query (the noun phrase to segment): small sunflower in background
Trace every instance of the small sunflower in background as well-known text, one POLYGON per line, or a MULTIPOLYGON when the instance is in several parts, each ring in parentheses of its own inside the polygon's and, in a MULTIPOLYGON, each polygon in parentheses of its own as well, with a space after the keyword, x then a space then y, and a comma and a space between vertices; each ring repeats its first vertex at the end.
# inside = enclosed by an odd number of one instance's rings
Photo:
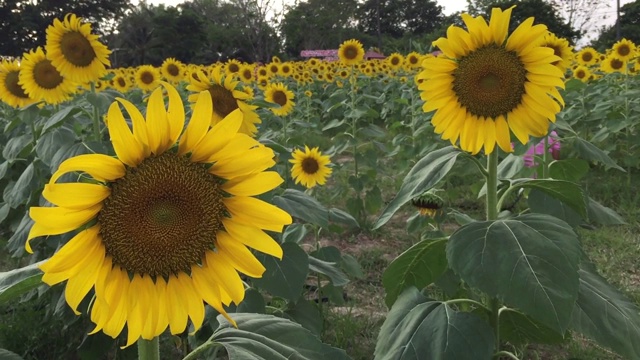
POLYGON ((71 94, 75 93, 78 84, 60 74, 60 73, 47 57, 41 47, 36 48, 36 49, 24 54, 21 63, 21 70, 19 76, 19 83, 27 94, 33 99, 37 101, 42 100, 53 105, 61 103, 69 99, 71 94))
POLYGON ((140 65, 135 74, 135 82, 138 88, 139 88, 145 92, 150 92, 154 90, 160 86, 161 80, 161 74, 159 70, 153 66, 149 65, 140 65))
POLYGON ((231 59, 226 62, 224 69, 226 75, 237 75, 237 74, 240 70, 242 65, 239 61, 234 59, 231 59))
POLYGON ((415 52, 410 52, 405 58, 405 67, 407 70, 416 68, 420 66, 421 59, 421 55, 419 53, 415 52))
POLYGON ((551 63, 560 69, 564 73, 570 65, 574 57, 572 47, 566 39, 557 37, 554 33, 549 32, 544 38, 542 45, 550 48, 554 50, 554 54, 562 60, 551 63))
POLYGON ((118 91, 122 93, 124 93, 128 92, 131 88, 133 84, 130 80, 128 75, 122 72, 117 72, 111 81, 112 87, 118 91))
POLYGON ((580 65, 573 70, 573 77, 583 82, 587 82, 591 79, 592 74, 588 67, 580 65))
POLYGON ((401 54, 397 53, 393 53, 390 55, 385 60, 389 67, 390 69, 397 70, 401 68, 403 66, 404 58, 401 54))
POLYGON ((238 75, 241 81, 246 84, 249 84, 255 81, 255 74, 254 67, 253 65, 245 64, 246 65, 242 65, 238 73, 238 75))
POLYGON ((305 96, 310 98, 311 97, 313 96, 313 92, 309 90, 305 90, 304 94, 305 96))
POLYGON ((177 84, 184 79, 185 69, 185 65, 181 62, 173 58, 166 58, 163 62, 160 68, 161 73, 164 79, 173 84, 177 84))
POLYGON ((110 66, 109 55, 111 51, 103 44, 98 41, 99 36, 91 33, 91 24, 82 22, 82 19, 73 14, 67 14, 62 21, 55 19, 53 24, 46 29, 46 48, 47 57, 60 73, 63 76, 77 83, 85 83, 97 80, 106 74, 106 66, 110 66))
POLYGON ((191 93, 188 98, 189 102, 195 103, 202 91, 208 91, 212 100, 213 106, 211 116, 211 124, 215 125, 236 109, 240 109, 243 115, 243 121, 241 126, 239 132, 252 136, 258 131, 256 125, 262 122, 255 111, 257 107, 244 102, 250 98, 248 94, 241 90, 239 86, 239 81, 234 79, 232 75, 223 76, 221 68, 216 68, 211 71, 210 77, 201 72, 198 72, 197 80, 192 80, 187 88, 191 93))
POLYGON ((305 150, 297 149, 292 153, 292 158, 288 161, 293 164, 291 171, 291 174, 294 179, 296 184, 300 183, 307 188, 312 188, 318 185, 325 185, 327 178, 331 175, 332 169, 328 166, 331 164, 330 157, 321 153, 317 147, 310 149, 305 144, 305 150))
POLYGON ((612 53, 602 61, 600 63, 600 70, 606 73, 616 73, 614 72, 623 73, 627 73, 627 61, 621 59, 617 57, 612 53))
POLYGON ((412 205, 417 208, 421 215, 430 217, 434 218, 441 213, 444 206, 444 202, 442 198, 436 194, 437 190, 431 189, 420 195, 416 197, 411 200, 412 205))
POLYGON ((339 48, 338 52, 338 56, 341 62, 345 65, 349 66, 358 64, 363 61, 365 53, 364 49, 361 43, 358 40, 352 39, 343 42, 339 48))
POLYGON ((600 54, 594 48, 590 47, 586 47, 578 51, 575 55, 576 61, 580 64, 584 66, 588 66, 596 64, 599 60, 600 54))
POLYGON ((627 62, 638 56, 637 52, 637 48, 635 44, 631 41, 625 38, 615 43, 612 47, 611 56, 623 61, 627 62))
POLYGON ((295 104, 293 100, 295 96, 293 92, 288 89, 287 86, 282 83, 269 83, 264 92, 265 101, 277 104, 280 107, 274 107, 270 109, 275 115, 281 116, 285 116, 292 112, 295 104))
POLYGON ((266 68, 268 72, 268 76, 273 77, 279 75, 281 63, 279 62, 276 63, 272 62, 267 65, 266 68))
POLYGON ((417 76, 424 80, 419 86, 425 112, 436 111, 431 120, 438 135, 474 155, 484 149, 485 154, 493 153, 496 143, 504 152, 511 152, 511 131, 521 143, 526 144, 531 136, 541 137, 547 134, 550 121, 554 122, 564 102, 557 88, 564 88, 564 74, 551 63, 560 60, 552 49, 540 45, 547 32, 546 25, 533 25, 534 18, 525 19, 509 36, 509 25, 512 9, 503 10, 493 7, 489 24, 481 17, 473 17, 468 14, 462 14, 462 19, 467 26, 468 32, 457 26, 450 26, 447 31, 447 38, 440 38, 433 43, 443 52, 443 56, 425 59, 422 65, 425 69, 417 76))
POLYGON ((0 101, 7 103, 10 107, 19 108, 29 105, 35 101, 27 94, 19 83, 20 69, 20 64, 18 60, 9 61, 3 59, 0 63, 0 101))
POLYGON ((273 189, 283 182, 278 172, 265 170, 275 165, 273 150, 238 132, 243 119, 238 109, 211 128, 212 101, 206 93, 199 97, 186 128, 184 107, 177 90, 168 83, 162 83, 168 95, 168 110, 160 87, 150 95, 145 119, 134 104, 119 98, 108 109, 108 128, 116 157, 100 154, 84 154, 65 160, 54 173, 42 194, 53 207, 32 207, 29 214, 34 221, 25 247, 32 253, 31 242, 35 238, 77 231, 76 235, 41 266, 44 282, 51 285, 66 281, 65 299, 76 315, 83 299, 93 289, 95 294, 90 306, 90 319, 96 325, 92 333, 102 331, 115 339, 127 325, 127 347, 141 338, 149 340, 163 333, 168 327, 173 335, 184 332, 190 319, 196 332, 205 318, 205 301, 233 323, 222 306, 243 301, 245 290, 238 272, 253 277, 261 277, 265 269, 247 247, 280 258, 283 254, 280 245, 263 231, 281 232, 292 220, 287 212, 254 197, 273 189), (83 182, 59 182, 71 174, 82 174, 83 182), (132 125, 131 130, 119 106, 128 112, 132 125))

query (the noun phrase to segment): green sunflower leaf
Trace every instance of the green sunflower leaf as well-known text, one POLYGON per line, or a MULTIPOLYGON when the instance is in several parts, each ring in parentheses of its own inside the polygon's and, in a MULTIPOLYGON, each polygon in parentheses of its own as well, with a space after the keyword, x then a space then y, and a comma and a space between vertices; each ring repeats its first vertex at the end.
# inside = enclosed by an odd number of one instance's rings
POLYGON ((569 325, 574 304, 578 296, 579 282, 578 269, 581 253, 580 243, 576 234, 569 224, 552 216, 541 214, 528 214, 511 219, 491 221, 474 222, 462 227, 452 234, 447 244, 447 257, 450 266, 467 284, 480 290, 492 297, 496 297, 557 332, 564 333, 569 325))
POLYGON ((329 224, 329 211, 320 202, 301 191, 293 189, 286 189, 282 195, 273 197, 272 201, 274 204, 290 214, 291 216, 322 227, 327 228, 329 224))
POLYGON ((447 262, 445 249, 448 238, 442 238, 440 239, 429 239, 421 241, 410 248, 393 260, 384 272, 382 280, 386 293, 385 301, 387 306, 391 307, 396 300, 399 294, 407 287, 414 286, 418 288, 422 288, 434 282, 447 268, 447 262))
POLYGON ((215 332, 211 340, 216 344, 224 346, 230 360, 280 360, 297 359, 320 360, 335 360, 350 359, 344 350, 336 349, 324 343, 310 331, 298 324, 289 320, 270 315, 238 313, 228 315, 237 322, 237 329, 222 316, 218 316, 220 326, 215 332))
POLYGON ((43 284, 42 281, 42 272, 38 267, 45 261, 41 261, 24 267, 5 272, 0 273, 0 305, 3 305, 12 301, 31 290, 43 284))
POLYGON ((564 203, 585 219, 589 218, 588 217, 586 200, 586 196, 580 186, 572 182, 562 180, 544 179, 517 179, 512 181, 512 186, 515 188, 529 188, 538 190, 564 203))
POLYGON ((295 302, 300 296, 302 292, 304 283, 308 273, 309 267, 309 258, 307 254, 298 244, 291 242, 286 242, 281 245, 283 250, 283 258, 280 260, 272 256, 259 253, 255 256, 266 268, 262 278, 254 279, 253 282, 259 287, 271 293, 272 295, 281 297, 295 302))
POLYGON ((0 360, 23 360, 23 358, 17 354, 14 353, 8 350, 0 348, 0 360))
POLYGON ((430 359, 453 360, 478 360, 491 359, 494 351, 494 336, 490 325, 475 314, 455 311, 445 303, 432 300, 424 296, 414 287, 410 287, 402 293, 394 304, 380 330, 374 355, 376 360, 407 360, 430 359))
POLYGON ((393 200, 385 207, 382 213, 374 225, 373 229, 379 228, 391 219, 397 210, 416 196, 421 194, 431 188, 444 178, 454 165, 458 155, 463 153, 452 146, 449 146, 430 153, 417 162, 415 166, 411 169, 404 179, 400 189, 393 200))

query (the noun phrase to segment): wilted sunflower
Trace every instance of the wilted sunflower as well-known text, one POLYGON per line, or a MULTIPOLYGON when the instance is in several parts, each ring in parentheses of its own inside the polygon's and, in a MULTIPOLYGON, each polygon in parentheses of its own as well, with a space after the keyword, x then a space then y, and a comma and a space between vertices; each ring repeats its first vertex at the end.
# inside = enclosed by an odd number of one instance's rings
POLYGON ((142 90, 146 92, 150 92, 154 90, 160 86, 161 78, 161 74, 159 70, 153 66, 149 65, 140 65, 135 74, 135 82, 138 87, 142 90))
POLYGON ((594 48, 590 47, 585 47, 576 53, 576 59, 579 64, 586 66, 595 65, 599 60, 600 55, 594 48))
POLYGON ((82 22, 82 19, 73 14, 67 14, 62 21, 55 19, 53 24, 46 29, 46 47, 47 57, 63 76, 77 83, 87 83, 101 78, 106 72, 105 66, 110 66, 109 55, 111 51, 103 44, 98 41, 99 36, 91 33, 91 24, 82 22))
POLYGON ((432 218, 437 216, 442 210, 444 206, 444 202, 442 198, 432 189, 416 197, 411 200, 413 206, 417 208, 421 215, 427 216, 432 218))
POLYGON ((173 58, 166 58, 163 62, 160 68, 161 73, 164 78, 171 83, 176 84, 183 80, 185 71, 185 65, 180 61, 173 58))
POLYGON ((546 25, 533 25, 533 17, 524 21, 508 36, 509 23, 512 9, 503 10, 494 7, 489 24, 481 17, 472 17, 466 13, 461 16, 469 31, 451 25, 447 31, 447 38, 441 38, 433 43, 443 52, 444 56, 424 59, 423 64, 424 70, 417 76, 424 80, 419 87, 422 99, 426 101, 423 107, 424 112, 437 110, 431 120, 436 132, 454 145, 459 142, 460 148, 473 154, 478 153, 483 147, 486 154, 492 153, 496 144, 505 152, 512 152, 510 129, 523 144, 528 142, 530 136, 545 136, 548 131, 548 120, 555 121, 556 114, 564 103, 556 87, 564 87, 563 73, 551 63, 559 60, 551 48, 540 46, 546 32, 546 25))
POLYGON ((0 61, 0 100, 15 108, 21 108, 34 102, 19 84, 20 65, 18 60, 9 61, 7 60, 0 61))
POLYGON ((61 74, 46 57, 41 47, 39 47, 27 53, 23 54, 23 59, 21 63, 21 70, 19 76, 19 83, 27 94, 36 101, 43 100, 50 104, 57 104, 67 100, 76 90, 77 84, 61 74))
POLYGON ((288 161, 294 165, 291 170, 291 174, 294 179, 296 184, 300 183, 307 188, 311 188, 317 185, 324 185, 327 179, 331 174, 333 170, 329 167, 330 161, 329 155, 322 155, 317 146, 311 149, 305 145, 305 150, 297 149, 292 153, 292 158, 288 161))
POLYGON ((356 65, 362 61, 363 61, 365 53, 364 49, 361 43, 358 40, 352 39, 343 42, 339 48, 338 52, 338 56, 341 62, 346 65, 356 65))
POLYGON ((257 106, 249 105, 245 102, 250 96, 240 89, 238 80, 236 80, 231 76, 223 76, 220 68, 216 68, 211 71, 210 78, 201 72, 198 72, 198 79, 190 82, 186 89, 194 93, 189 95, 188 100, 194 104, 202 91, 208 91, 212 99, 213 105, 211 117, 211 124, 215 125, 233 111, 239 108, 243 115, 243 121, 241 126, 239 132, 253 136, 257 131, 256 124, 262 123, 255 110, 257 106))
POLYGON ((612 48, 611 56, 615 57, 620 60, 626 62, 631 60, 637 56, 637 49, 635 44, 631 41, 626 39, 622 39, 614 44, 612 48))
POLYGON ((284 211, 254 197, 278 186, 284 180, 274 171, 264 171, 275 164, 273 151, 246 135, 237 132, 242 122, 242 114, 237 110, 210 129, 211 97, 204 95, 199 97, 189 123, 184 130, 185 114, 179 94, 170 84, 163 83, 169 98, 168 111, 165 107, 161 88, 156 89, 149 97, 146 120, 132 103, 120 98, 108 110, 108 128, 117 158, 101 154, 80 155, 64 161, 53 175, 42 194, 54 207, 32 207, 29 214, 35 222, 29 233, 26 248, 31 253, 31 239, 77 231, 76 235, 42 266, 44 282, 51 285, 67 280, 65 292, 66 301, 75 313, 90 289, 96 290, 89 315, 96 326, 92 333, 102 330, 107 335, 116 338, 127 324, 128 346, 141 337, 148 340, 160 335, 168 326, 173 335, 184 331, 190 318, 195 330, 199 329, 205 317, 204 300, 233 323, 222 306, 242 302, 245 288, 237 271, 252 277, 261 277, 265 269, 246 246, 281 259, 282 249, 264 230, 281 232, 284 225, 291 223, 291 217, 284 211), (83 173, 81 182, 57 182, 67 173, 83 173), (133 131, 129 128, 120 108, 120 104, 126 109, 133 125, 133 131))
POLYGON ((557 37, 554 33, 549 32, 544 38, 542 45, 550 48, 554 50, 554 54, 560 58, 561 60, 552 63, 557 67, 564 73, 570 65, 574 55, 573 56, 572 47, 566 39, 557 37))
POLYGON ((277 104, 280 106, 276 107, 270 109, 273 113, 279 116, 285 116, 292 112, 295 104, 293 100, 295 96, 292 91, 289 90, 285 84, 281 83, 270 83, 265 90, 264 97, 265 101, 277 104))

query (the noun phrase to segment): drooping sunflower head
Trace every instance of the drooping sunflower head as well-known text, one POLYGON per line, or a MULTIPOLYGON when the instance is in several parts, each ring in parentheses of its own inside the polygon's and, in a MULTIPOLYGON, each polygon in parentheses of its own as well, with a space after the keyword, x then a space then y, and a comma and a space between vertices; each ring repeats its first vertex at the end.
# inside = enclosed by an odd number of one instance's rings
POLYGON ((496 143, 504 152, 512 152, 510 131, 523 143, 527 142, 530 136, 544 136, 548 130, 548 120, 555 121, 555 115, 564 103, 556 87, 564 87, 563 74, 553 63, 559 60, 552 49, 540 45, 547 31, 544 25, 533 25, 534 18, 525 19, 509 36, 508 31, 512 8, 505 10, 493 8, 489 24, 482 18, 463 14, 462 18, 468 30, 453 26, 448 27, 447 37, 439 39, 433 43, 443 52, 442 56, 426 58, 423 62, 423 71, 416 77, 423 82, 419 85, 424 103, 423 110, 427 112, 437 110, 432 119, 436 134, 441 134, 442 138, 474 154, 483 149, 487 155, 494 150, 496 143))
POLYGON ((105 66, 110 66, 109 55, 111 51, 103 44, 98 41, 99 36, 91 33, 91 24, 85 22, 74 14, 67 14, 62 21, 55 19, 53 24, 46 29, 46 48, 47 56, 62 76, 66 77, 75 82, 82 83, 94 81, 102 77, 106 72, 105 66))
POLYGON ((65 101, 69 99, 71 94, 76 93, 77 84, 61 74, 46 56, 42 48, 39 47, 24 54, 21 63, 21 70, 19 76, 19 83, 27 94, 34 100, 43 100, 50 104, 57 104, 65 101))
POLYGON ((140 65, 135 74, 135 82, 138 87, 145 92, 150 92, 154 90, 160 86, 161 80, 161 74, 158 69, 151 65, 140 65))
POLYGON ((245 100, 249 99, 249 95, 242 90, 239 85, 239 81, 234 79, 231 75, 223 77, 221 68, 215 67, 209 76, 199 71, 196 79, 192 79, 186 89, 192 92, 188 98, 189 102, 195 103, 202 91, 207 91, 212 100, 213 106, 211 116, 211 124, 215 125, 236 109, 240 109, 243 115, 243 122, 239 132, 253 136, 257 131, 256 124, 262 123, 255 110, 257 107, 246 103, 245 100))
POLYGON ((21 108, 34 102, 34 100, 27 94, 19 83, 20 69, 20 64, 17 59, 12 61, 6 60, 2 60, 0 63, 0 100, 15 108, 21 108))
POLYGON ((338 57, 342 63, 349 66, 356 65, 362 61, 363 61, 365 53, 363 46, 358 40, 353 39, 343 42, 340 46, 338 52, 338 57))
POLYGON ((422 215, 430 217, 436 217, 442 210, 444 206, 444 202, 442 198, 437 195, 437 190, 431 189, 416 197, 411 200, 412 205, 416 207, 420 213, 422 215))
POLYGON ((294 179, 296 184, 300 183, 307 188, 311 188, 317 185, 324 185, 327 179, 331 174, 333 170, 329 166, 331 163, 329 155, 324 155, 315 147, 311 149, 305 145, 304 151, 301 149, 296 149, 292 154, 292 158, 288 161, 293 164, 291 171, 291 174, 294 179))
POLYGON ((599 60, 600 54, 594 48, 590 47, 585 47, 576 53, 576 60, 580 65, 588 66, 596 64, 599 60))
POLYGON ((629 61, 633 59, 638 56, 637 52, 637 48, 635 44, 631 41, 624 38, 613 44, 611 56, 615 57, 622 61, 629 61))
POLYGON ((566 39, 557 37, 554 33, 549 32, 544 38, 542 45, 550 48, 554 50, 554 54, 560 58, 561 60, 552 63, 557 67, 564 73, 569 66, 574 57, 572 47, 566 39))
POLYGON ((269 83, 266 88, 264 95, 265 101, 273 103, 280 106, 278 107, 271 108, 271 111, 275 114, 279 116, 285 116, 292 112, 295 104, 293 100, 295 96, 292 91, 287 88, 287 86, 282 83, 269 83))
POLYGON ((65 298, 76 314, 78 307, 91 288, 96 292, 89 311, 96 330, 116 338, 127 324, 128 346, 140 338, 151 340, 169 327, 173 335, 183 332, 190 318, 196 331, 204 320, 204 301, 228 318, 223 305, 242 302, 245 287, 237 271, 252 277, 261 277, 265 269, 247 247, 281 258, 282 249, 264 230, 280 232, 285 224, 291 224, 291 217, 280 209, 254 197, 278 186, 284 180, 274 171, 264 171, 275 164, 273 151, 246 135, 237 132, 243 120, 240 111, 235 111, 215 126, 210 127, 211 98, 205 94, 199 97, 188 124, 185 129, 185 112, 178 91, 167 83, 162 83, 170 99, 166 110, 161 88, 150 94, 145 118, 132 103, 120 98, 110 106, 107 116, 109 131, 116 157, 100 154, 81 155, 65 160, 45 187, 43 195, 54 207, 32 207, 29 214, 35 223, 29 233, 26 248, 31 253, 31 239, 77 231, 76 235, 40 268, 44 271, 43 282, 52 285, 66 280, 65 298), (83 173, 88 182, 58 182, 67 173, 83 173), (121 110, 122 104, 132 124, 130 129, 121 110))
POLYGON ((168 58, 163 61, 160 69, 163 77, 169 82, 173 84, 176 84, 183 80, 185 72, 185 65, 180 61, 173 58, 168 58))

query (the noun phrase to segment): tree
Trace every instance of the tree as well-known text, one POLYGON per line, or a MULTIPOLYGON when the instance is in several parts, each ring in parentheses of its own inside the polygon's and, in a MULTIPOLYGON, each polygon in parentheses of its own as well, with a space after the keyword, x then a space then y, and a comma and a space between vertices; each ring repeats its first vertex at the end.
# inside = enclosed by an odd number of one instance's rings
POLYGON ((46 40, 46 28, 57 18, 62 19, 67 13, 73 13, 91 23, 95 32, 103 35, 111 32, 115 23, 122 17, 127 9, 131 8, 131 0, 34 0, 30 1, 12 0, 0 0, 0 26, 3 34, 0 38, 0 55, 19 57, 25 52, 45 44, 46 40))
POLYGON ((299 56, 300 51, 306 49, 337 49, 342 42, 351 38, 356 38, 366 43, 365 38, 355 27, 357 0, 308 0, 286 7, 285 14, 280 28, 284 41, 285 53, 293 57, 299 56))
POLYGON ((363 5, 359 8, 358 14, 359 26, 360 30, 370 35, 387 35, 395 38, 399 38, 407 34, 416 35, 424 35, 432 32, 440 26, 444 18, 441 7, 435 1, 429 0, 366 0, 363 5))
MULTIPOLYGON (((637 0, 633 2, 626 4, 620 8, 620 38, 625 38, 632 41, 636 44, 640 44, 640 0, 637 0)), ((612 47, 612 46, 617 40, 616 27, 615 25, 601 28, 599 37, 590 45, 602 52, 612 47)))
POLYGON ((569 26, 578 31, 582 35, 586 34, 588 30, 594 26, 594 22, 596 23, 605 19, 606 15, 597 16, 597 14, 610 7, 607 0, 548 0, 559 12, 569 26))

